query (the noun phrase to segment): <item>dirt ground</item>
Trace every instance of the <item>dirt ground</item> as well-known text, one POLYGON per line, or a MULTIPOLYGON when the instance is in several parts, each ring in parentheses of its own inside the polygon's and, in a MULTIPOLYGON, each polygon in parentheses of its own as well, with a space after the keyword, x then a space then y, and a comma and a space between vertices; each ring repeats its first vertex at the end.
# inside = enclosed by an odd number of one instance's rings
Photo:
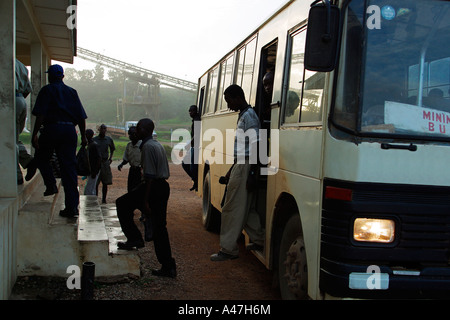
MULTIPOLYGON (((96 283, 94 294, 94 300, 280 300, 278 289, 272 286, 272 274, 252 253, 245 250, 243 238, 239 241, 240 249, 239 259, 222 262, 210 262, 210 255, 219 251, 219 235, 205 230, 201 222, 202 200, 194 192, 189 191, 192 183, 180 165, 170 164, 171 175, 169 181, 171 192, 168 205, 167 224, 173 255, 177 264, 177 279, 155 277, 151 273, 151 269, 160 269, 154 251, 153 242, 146 243, 146 247, 138 251, 141 258, 141 277, 137 279, 130 279, 109 284, 101 283, 96 283)), ((66 289, 65 283, 66 279, 54 279, 31 277, 19 278, 14 289, 15 294, 24 296, 26 289, 30 290, 35 289, 34 296, 27 299, 37 299, 70 300, 79 299, 79 293, 66 289)), ((128 166, 124 167, 120 173, 117 169, 118 162, 113 162, 112 166, 113 174, 113 185, 108 188, 107 203, 114 203, 117 198, 126 192, 126 185, 128 170, 128 166)), ((135 218, 142 231, 142 225, 137 221, 140 215, 137 210, 135 218)))

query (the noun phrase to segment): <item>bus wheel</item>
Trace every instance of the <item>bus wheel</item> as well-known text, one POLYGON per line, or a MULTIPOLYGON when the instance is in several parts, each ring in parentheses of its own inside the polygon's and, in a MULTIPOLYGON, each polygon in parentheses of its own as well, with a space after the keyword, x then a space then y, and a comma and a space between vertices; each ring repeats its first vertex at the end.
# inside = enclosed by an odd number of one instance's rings
POLYGON ((307 292, 308 288, 307 281, 307 267, 306 254, 304 242, 302 235, 299 215, 297 214, 289 219, 284 228, 280 246, 278 266, 278 275, 280 286, 280 290, 282 298, 288 300, 303 299, 307 299, 307 292))
POLYGON ((220 216, 219 212, 211 203, 211 183, 210 172, 208 172, 204 179, 203 189, 202 206, 203 207, 202 214, 202 223, 205 229, 209 231, 216 232, 220 231, 220 216))

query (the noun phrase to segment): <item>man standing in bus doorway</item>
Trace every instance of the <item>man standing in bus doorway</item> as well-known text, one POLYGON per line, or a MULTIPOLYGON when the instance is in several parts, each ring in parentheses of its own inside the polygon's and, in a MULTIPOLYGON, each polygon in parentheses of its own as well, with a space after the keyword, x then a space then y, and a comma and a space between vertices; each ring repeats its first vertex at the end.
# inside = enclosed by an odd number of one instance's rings
POLYGON ((102 162, 99 176, 97 182, 96 189, 96 193, 98 196, 98 187, 101 181, 102 185, 102 203, 105 204, 108 189, 108 185, 112 185, 112 174, 111 167, 112 159, 115 148, 114 142, 110 136, 106 136, 107 128, 105 124, 102 124, 99 128, 99 134, 92 139, 99 145, 102 157, 102 162))
POLYGON ((250 239, 250 243, 247 247, 248 250, 262 250, 264 243, 264 233, 260 223, 259 216, 255 210, 251 210, 254 197, 253 189, 256 182, 256 177, 257 161, 254 156, 257 155, 257 148, 260 123, 259 119, 252 107, 246 101, 244 92, 240 86, 236 85, 231 85, 223 93, 229 109, 239 113, 234 148, 234 164, 228 172, 226 178, 228 181, 221 217, 220 246, 220 251, 209 258, 213 261, 223 261, 237 258, 239 250, 237 242, 244 228, 250 239))
POLYGON ((260 114, 261 119, 261 128, 267 130, 268 134, 270 133, 271 108, 271 104, 273 92, 274 75, 273 71, 269 71, 264 75, 263 80, 264 94, 263 105, 263 109, 260 114))
POLYGON ((187 156, 190 160, 187 164, 183 159, 182 163, 182 167, 191 178, 193 182, 193 185, 190 191, 194 190, 197 191, 198 189, 198 163, 195 163, 195 160, 199 158, 195 154, 198 153, 198 148, 195 148, 194 139, 195 127, 199 125, 201 120, 196 105, 191 105, 189 109, 189 114, 192 119, 191 134, 190 151, 187 156))

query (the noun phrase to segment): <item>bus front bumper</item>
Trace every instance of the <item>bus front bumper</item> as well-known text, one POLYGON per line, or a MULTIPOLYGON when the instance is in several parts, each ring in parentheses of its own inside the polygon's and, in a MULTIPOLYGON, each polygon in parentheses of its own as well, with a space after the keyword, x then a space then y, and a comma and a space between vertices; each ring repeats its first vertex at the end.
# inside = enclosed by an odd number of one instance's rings
POLYGON ((323 257, 321 261, 320 280, 320 288, 322 292, 335 297, 348 298, 355 298, 384 299, 397 298, 401 299, 410 298, 435 298, 439 299, 450 298, 450 268, 440 267, 426 267, 421 270, 394 269, 383 265, 354 265, 328 260, 323 257))

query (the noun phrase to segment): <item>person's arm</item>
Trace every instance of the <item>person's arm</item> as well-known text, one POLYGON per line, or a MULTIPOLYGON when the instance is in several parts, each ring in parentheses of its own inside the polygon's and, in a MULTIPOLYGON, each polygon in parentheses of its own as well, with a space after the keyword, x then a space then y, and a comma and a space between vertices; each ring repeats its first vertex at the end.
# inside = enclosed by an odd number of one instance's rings
POLYGON ((37 135, 43 123, 45 117, 41 115, 40 116, 36 116, 36 118, 33 130, 32 137, 32 145, 35 149, 39 149, 38 138, 38 136, 37 135))
POLYGON ((128 163, 130 161, 128 161, 130 149, 130 144, 127 144, 126 148, 124 153, 122 162, 118 165, 118 170, 121 171, 122 167, 128 163))
POLYGON ((111 142, 109 148, 110 146, 110 153, 109 160, 108 158, 110 165, 112 162, 112 160, 115 149, 114 141, 111 138, 110 140, 111 142))
POLYGON ((121 162, 118 166, 118 170, 121 171, 122 167, 128 163, 127 161, 123 160, 122 163, 121 162))
POLYGON ((38 133, 45 120, 45 116, 47 113, 48 106, 50 102, 48 96, 48 86, 44 86, 39 92, 36 101, 32 110, 32 114, 36 117, 34 125, 31 139, 32 145, 35 149, 39 149, 38 138, 38 133))
POLYGON ((87 140, 85 132, 86 130, 86 122, 84 118, 78 125, 80 130, 81 140, 81 144, 82 146, 86 146, 87 144, 87 140))
POLYGON ((110 165, 112 162, 112 158, 114 153, 113 149, 110 153, 109 161, 110 165))
POLYGON ((123 160, 118 166, 118 170, 121 171, 122 167, 128 163, 129 162, 125 160, 125 156, 123 160))

